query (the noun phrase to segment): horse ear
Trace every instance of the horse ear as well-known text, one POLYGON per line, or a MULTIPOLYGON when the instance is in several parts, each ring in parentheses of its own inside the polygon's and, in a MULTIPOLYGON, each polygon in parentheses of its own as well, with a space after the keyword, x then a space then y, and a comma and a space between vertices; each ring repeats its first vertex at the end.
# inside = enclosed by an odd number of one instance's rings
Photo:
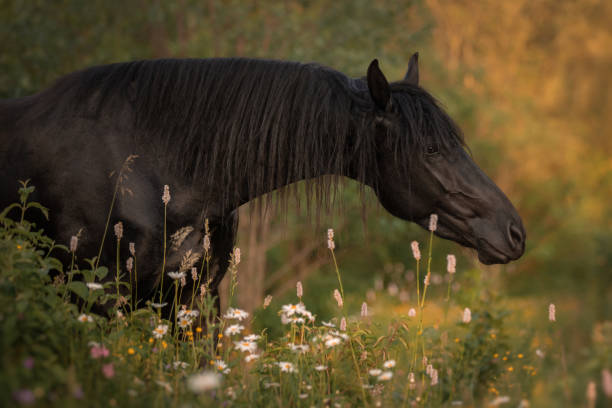
POLYGON ((377 59, 374 59, 369 65, 367 73, 367 81, 370 94, 375 104, 379 109, 387 111, 391 106, 391 91, 388 82, 379 67, 377 59))
POLYGON ((404 81, 409 83, 413 85, 418 85, 419 80, 418 63, 418 52, 415 52, 410 59, 408 69, 404 79, 404 81))

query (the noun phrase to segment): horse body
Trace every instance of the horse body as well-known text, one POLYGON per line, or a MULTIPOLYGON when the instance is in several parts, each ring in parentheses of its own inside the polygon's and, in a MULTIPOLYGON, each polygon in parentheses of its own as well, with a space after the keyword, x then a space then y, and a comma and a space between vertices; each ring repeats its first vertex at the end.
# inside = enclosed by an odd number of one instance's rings
MULTIPOLYGON (((430 212, 442 212, 440 235, 480 250, 484 262, 506 262, 523 254, 525 236, 520 219, 507 199, 465 154, 458 130, 429 94, 418 87, 418 72, 414 56, 405 80, 389 85, 375 63, 371 64, 367 79, 351 79, 336 71, 318 65, 242 59, 140 61, 92 68, 68 75, 40 94, 16 100, 0 101, 0 207, 16 201, 16 180, 31 179, 38 191, 34 199, 51 208, 51 222, 39 221, 51 236, 63 243, 83 227, 79 254, 97 255, 116 179, 108 176, 122 167, 127 156, 134 157, 130 172, 125 172, 110 224, 122 221, 125 227, 120 252, 126 256, 128 242, 136 243, 140 297, 150 297, 161 276, 164 207, 161 198, 164 184, 171 186, 172 199, 167 208, 167 227, 169 234, 187 225, 194 229, 180 245, 168 252, 166 271, 176 270, 186 249, 201 252, 206 218, 211 228, 213 293, 222 279, 235 239, 238 206, 259 196, 301 180, 309 180, 307 190, 319 208, 327 202, 336 179, 322 176, 349 176, 374 189, 384 207, 396 216, 422 224, 430 212), (482 203, 497 207, 486 212, 482 203), (458 167, 464 174, 452 173, 458 167)), ((115 238, 108 234, 100 264, 113 265, 115 256, 115 238)))

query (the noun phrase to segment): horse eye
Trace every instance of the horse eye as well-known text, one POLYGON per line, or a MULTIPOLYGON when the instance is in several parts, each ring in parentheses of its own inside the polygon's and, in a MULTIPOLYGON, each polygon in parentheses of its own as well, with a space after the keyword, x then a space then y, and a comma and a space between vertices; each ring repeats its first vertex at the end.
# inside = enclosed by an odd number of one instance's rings
POLYGON ((439 153, 439 146, 436 144, 430 144, 429 146, 428 144, 426 151, 428 155, 432 155, 438 153, 439 153))

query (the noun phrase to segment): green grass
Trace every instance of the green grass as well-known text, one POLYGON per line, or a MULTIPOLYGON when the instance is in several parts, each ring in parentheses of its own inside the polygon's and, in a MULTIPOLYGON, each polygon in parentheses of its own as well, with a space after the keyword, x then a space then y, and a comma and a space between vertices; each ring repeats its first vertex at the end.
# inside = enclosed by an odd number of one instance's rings
MULTIPOLYGON (((309 293, 309 282, 304 283, 304 304, 296 296, 285 305, 277 301, 242 320, 227 317, 217 319, 210 297, 198 297, 193 306, 186 305, 184 328, 177 328, 181 320, 180 281, 176 280, 172 287, 174 310, 171 320, 163 320, 150 303, 132 311, 130 305, 140 300, 118 295, 117 284, 129 286, 124 277, 109 276, 107 269, 90 262, 91 270, 77 270, 74 265, 62 265, 52 254, 70 249, 56 244, 27 221, 27 211, 47 211, 39 204, 26 201, 33 188, 24 183, 21 190, 21 202, 0 213, 0 342, 1 346, 0 391, 3 406, 19 405, 52 406, 220 406, 397 406, 527 406, 585 406, 586 384, 611 360, 612 323, 595 327, 599 336, 590 350, 582 350, 583 365, 568 368, 568 348, 564 345, 563 314, 554 322, 548 321, 548 303, 511 302, 486 288, 477 269, 458 270, 452 286, 430 275, 432 283, 425 296, 421 279, 420 300, 405 303, 379 289, 370 303, 368 316, 360 316, 358 295, 346 293, 342 309, 326 291, 330 306, 310 320, 307 299, 322 296, 309 293), (254 332, 260 337, 254 341, 258 358, 246 362, 250 352, 238 350, 251 345, 243 337, 254 332), (90 309, 97 304, 113 305, 108 316, 93 315, 90 309), (462 322, 463 308, 471 308, 471 322, 462 322), (94 281, 103 284, 104 290, 86 286, 94 281), (232 325, 244 325, 234 335, 228 331, 232 325), (343 317, 348 321, 346 331, 338 328, 343 317), (412 306, 418 311, 413 318, 407 314, 412 306), (81 299, 76 304, 69 301, 71 296, 81 299)), ((336 271, 337 288, 342 288, 342 265, 337 265, 334 252, 330 249, 330 264, 336 271)), ((416 298, 416 282, 402 279, 395 284, 416 298)), ((230 273, 240 276, 239 258, 234 251, 230 273)), ((429 259, 421 260, 421 278, 430 273, 429 259)), ((600 393, 595 403, 603 407, 607 398, 600 393)), ((430 239, 427 251, 436 257, 435 249, 430 239)), ((197 281, 207 268, 199 269, 197 281)))

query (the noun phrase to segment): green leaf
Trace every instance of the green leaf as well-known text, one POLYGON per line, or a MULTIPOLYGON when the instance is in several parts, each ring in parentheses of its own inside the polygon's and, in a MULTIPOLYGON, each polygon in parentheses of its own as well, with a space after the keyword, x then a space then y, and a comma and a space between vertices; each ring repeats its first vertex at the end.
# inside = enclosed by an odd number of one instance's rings
POLYGON ((72 281, 68 286, 69 289, 84 300, 87 300, 89 293, 87 286, 82 282, 78 281, 72 281))
POLYGON ((4 219, 10 211, 14 208, 20 208, 20 205, 17 203, 13 203, 4 209, 0 214, 0 219, 4 219))
POLYGON ((39 203, 35 202, 31 202, 27 204, 26 209, 33 208, 31 207, 39 209, 43 214, 48 221, 49 217, 49 213, 47 208, 43 206, 39 203))
POLYGON ((100 280, 104 279, 105 277, 108 273, 108 268, 103 266, 97 268, 95 273, 96 277, 100 280))

